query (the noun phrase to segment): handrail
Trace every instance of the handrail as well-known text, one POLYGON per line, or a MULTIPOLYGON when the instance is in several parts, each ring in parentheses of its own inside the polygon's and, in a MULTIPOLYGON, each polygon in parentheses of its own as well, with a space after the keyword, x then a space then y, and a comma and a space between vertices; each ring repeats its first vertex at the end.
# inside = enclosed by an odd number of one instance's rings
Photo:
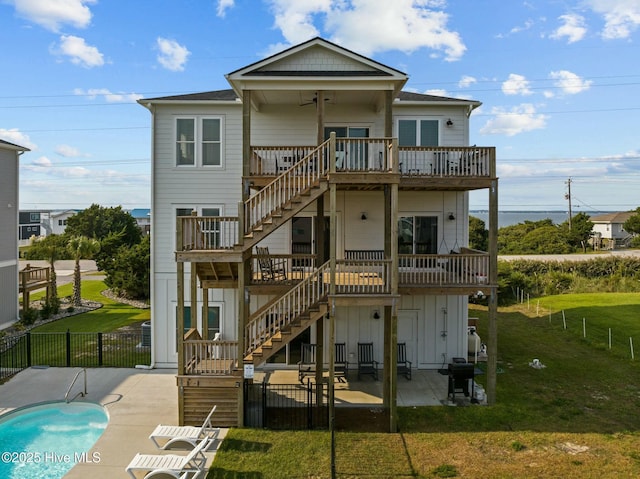
POLYGON ((82 368, 81 370, 77 372, 68 389, 65 395, 65 399, 66 403, 70 403, 79 396, 85 397, 87 393, 87 377, 86 368, 82 368), (80 374, 84 372, 84 390, 75 395, 70 401, 69 399, 69 395, 73 386, 80 375, 80 374))

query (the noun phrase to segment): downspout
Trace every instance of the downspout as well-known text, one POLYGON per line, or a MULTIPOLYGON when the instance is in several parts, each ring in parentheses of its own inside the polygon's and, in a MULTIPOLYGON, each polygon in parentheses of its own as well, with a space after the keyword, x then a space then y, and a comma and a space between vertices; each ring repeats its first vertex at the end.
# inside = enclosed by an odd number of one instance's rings
MULTIPOLYGON (((155 111, 155 107, 151 102, 142 105, 149 110, 152 116, 151 127, 151 149, 150 153, 151 179, 151 205, 150 217, 151 232, 155 231, 155 205, 155 183, 153 180, 155 177, 155 125, 156 120, 155 111)), ((150 324, 150 332, 152 340, 151 353, 151 361, 148 369, 155 369, 155 350, 154 343, 155 323, 154 319, 155 303, 155 288, 151 286, 150 291, 151 317, 150 324)), ((155 234, 150 234, 150 258, 152 258, 150 266, 150 281, 154 282, 155 274, 155 264, 153 260, 155 247, 155 234)))

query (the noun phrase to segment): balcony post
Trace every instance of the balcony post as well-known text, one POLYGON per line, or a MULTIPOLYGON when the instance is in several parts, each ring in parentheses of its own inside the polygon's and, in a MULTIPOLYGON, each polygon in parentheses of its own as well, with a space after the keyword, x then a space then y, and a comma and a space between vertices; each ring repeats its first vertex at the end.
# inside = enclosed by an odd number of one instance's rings
POLYGON ((245 201, 249 196, 249 177, 251 173, 251 112, 252 90, 242 90, 242 136, 242 146, 243 150, 242 167, 243 183, 242 200, 245 201))
POLYGON ((335 173, 336 169, 336 135, 334 131, 330 132, 329 145, 329 159, 328 157, 329 165, 329 173, 335 173))
MULTIPOLYGON (((498 281, 497 268, 497 243, 498 221, 498 180, 492 175, 491 185, 489 192, 489 284, 491 288, 488 305, 488 317, 489 315, 487 350, 487 399, 489 405, 494 405, 496 401, 497 367, 497 285, 498 281)), ((491 163, 495 165, 495 155, 491 163)))

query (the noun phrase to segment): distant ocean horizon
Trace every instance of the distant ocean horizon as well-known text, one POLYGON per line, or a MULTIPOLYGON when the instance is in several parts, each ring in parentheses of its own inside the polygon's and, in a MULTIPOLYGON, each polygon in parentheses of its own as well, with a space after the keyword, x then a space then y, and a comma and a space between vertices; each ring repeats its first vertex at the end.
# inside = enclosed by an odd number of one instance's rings
MULTIPOLYGON (((540 221, 546 219, 551 219, 554 224, 560 224, 568 220, 569 216, 568 211, 554 210, 548 211, 498 211, 498 227, 500 228, 521 223, 525 221, 540 221)), ((485 227, 488 227, 488 210, 470 210, 469 214, 480 219, 485 222, 485 227)), ((590 217, 608 213, 606 212, 592 212, 594 213, 588 213, 590 217)), ((573 212, 574 215, 580 212, 573 212)))

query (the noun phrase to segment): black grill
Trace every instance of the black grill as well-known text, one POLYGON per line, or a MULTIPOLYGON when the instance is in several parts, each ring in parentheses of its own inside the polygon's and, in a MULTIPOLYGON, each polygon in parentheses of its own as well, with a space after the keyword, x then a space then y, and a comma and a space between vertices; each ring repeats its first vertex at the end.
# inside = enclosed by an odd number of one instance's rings
POLYGON ((455 396, 456 392, 462 392, 466 398, 470 396, 469 386, 470 382, 473 386, 475 364, 466 362, 463 358, 453 358, 453 362, 448 364, 448 374, 449 378, 448 385, 448 395, 451 400, 455 402, 455 396))

